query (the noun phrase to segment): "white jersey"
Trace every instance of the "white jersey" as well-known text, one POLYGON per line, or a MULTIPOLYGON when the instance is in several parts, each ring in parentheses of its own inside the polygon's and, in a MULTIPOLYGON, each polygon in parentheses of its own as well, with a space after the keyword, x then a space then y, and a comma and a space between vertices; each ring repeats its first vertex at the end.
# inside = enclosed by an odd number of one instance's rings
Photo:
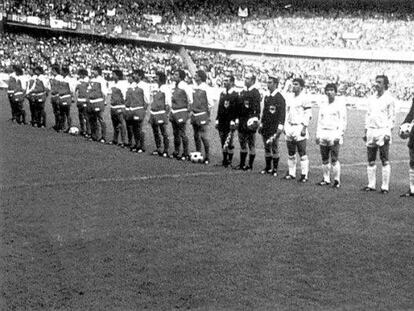
POLYGON ((390 132, 394 125, 396 113, 395 110, 395 101, 391 94, 387 91, 385 91, 382 96, 378 97, 377 95, 370 96, 368 99, 367 114, 366 112, 365 127, 367 129, 381 129, 386 130, 390 132))
POLYGON ((341 138, 345 132, 347 120, 346 107, 343 101, 337 98, 331 103, 328 102, 327 97, 320 105, 319 110, 316 137, 321 138, 329 132, 331 136, 333 136, 336 138, 341 138))
POLYGON ((302 92, 297 96, 293 93, 288 93, 285 98, 286 104, 286 120, 285 122, 287 126, 300 125, 308 126, 312 115, 312 107, 310 101, 307 99, 305 94, 302 92))

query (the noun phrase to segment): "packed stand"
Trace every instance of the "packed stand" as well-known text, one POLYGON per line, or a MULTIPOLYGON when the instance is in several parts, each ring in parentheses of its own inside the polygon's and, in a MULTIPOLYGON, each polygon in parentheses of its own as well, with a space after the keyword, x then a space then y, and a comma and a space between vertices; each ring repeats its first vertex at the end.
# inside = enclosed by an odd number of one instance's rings
POLYGON ((414 40, 412 33, 414 26, 413 5, 408 2, 392 6, 379 3, 364 6, 359 3, 338 3, 327 6, 304 4, 299 7, 288 3, 268 1, 250 1, 245 12, 248 16, 240 17, 238 3, 223 1, 159 1, 144 1, 122 0, 117 2, 84 0, 75 2, 59 0, 48 1, 18 0, 8 0, 5 5, 8 13, 31 15, 47 18, 51 17, 92 25, 97 32, 104 33, 120 25, 124 34, 128 31, 179 36, 186 40, 193 38, 206 42, 220 42, 226 45, 257 47, 261 44, 274 47, 282 46, 322 47, 373 50, 414 51, 414 40), (161 17, 153 20, 152 16, 161 17))

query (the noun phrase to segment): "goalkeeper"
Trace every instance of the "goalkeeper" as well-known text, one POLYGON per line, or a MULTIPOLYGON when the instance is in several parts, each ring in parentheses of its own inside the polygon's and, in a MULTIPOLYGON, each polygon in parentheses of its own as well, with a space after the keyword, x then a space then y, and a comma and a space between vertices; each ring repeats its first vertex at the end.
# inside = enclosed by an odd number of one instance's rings
POLYGON ((265 153, 265 160, 266 166, 261 172, 261 174, 270 174, 277 177, 277 172, 279 161, 279 138, 283 130, 283 126, 285 121, 285 117, 286 105, 285 100, 278 90, 279 81, 277 77, 269 75, 267 83, 269 94, 264 97, 264 103, 261 122, 259 128, 259 134, 262 134, 265 153))

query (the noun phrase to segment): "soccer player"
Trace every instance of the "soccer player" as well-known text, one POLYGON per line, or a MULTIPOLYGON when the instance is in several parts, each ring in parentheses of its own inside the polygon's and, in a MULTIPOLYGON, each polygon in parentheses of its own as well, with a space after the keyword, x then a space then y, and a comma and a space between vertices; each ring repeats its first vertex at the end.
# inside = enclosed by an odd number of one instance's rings
POLYGON ((142 129, 143 125, 143 120, 145 119, 149 98, 149 88, 147 83, 141 80, 146 76, 142 70, 135 70, 129 74, 128 81, 129 82, 126 94, 126 118, 128 138, 131 151, 141 153, 145 152, 145 135, 142 129), (134 138, 135 145, 131 144, 134 138))
POLYGON ((206 73, 202 70, 198 70, 194 77, 196 84, 194 88, 193 99, 191 122, 193 127, 195 146, 197 152, 201 152, 201 142, 204 146, 205 152, 203 163, 205 164, 209 164, 209 155, 210 145, 208 137, 208 131, 210 119, 210 112, 214 104, 212 97, 211 91, 210 87, 206 84, 207 78, 206 73))
POLYGON ((340 146, 343 142, 343 137, 346 126, 346 107, 344 103, 336 98, 337 88, 336 84, 332 83, 328 83, 325 88, 326 100, 320 104, 317 125, 316 138, 316 142, 320 147, 320 152, 322 160, 322 165, 323 179, 317 184, 322 186, 331 184, 330 171, 332 166, 332 173, 334 181, 332 186, 335 188, 340 188, 340 163, 338 160, 340 146))
POLYGON ((307 140, 309 137, 308 128, 312 115, 311 105, 303 91, 306 82, 301 78, 295 78, 292 82, 292 93, 287 93, 285 98, 286 104, 286 120, 284 129, 288 152, 288 172, 284 178, 286 180, 292 180, 296 178, 296 166, 297 162, 296 153, 298 153, 300 158, 301 176, 298 181, 304 183, 308 181, 309 166, 309 162, 306 149, 307 145, 307 140))
POLYGON ((70 114, 70 110, 73 98, 73 94, 76 87, 76 83, 75 79, 70 76, 69 68, 65 66, 61 68, 61 72, 62 78, 59 85, 59 109, 60 115, 59 119, 60 123, 59 128, 66 133, 68 132, 72 125, 72 119, 70 114), (65 122, 67 126, 65 131, 65 122))
POLYGON ((89 82, 88 73, 86 69, 82 68, 78 70, 78 83, 75 89, 75 100, 78 110, 78 114, 80 129, 80 134, 86 138, 90 138, 91 134, 89 119, 89 114, 88 109, 89 111, 88 98, 88 92, 89 82))
POLYGON ((126 141, 126 125, 124 116, 125 114, 125 101, 128 84, 123 78, 123 72, 118 69, 114 69, 112 72, 113 83, 109 89, 108 95, 110 98, 110 111, 111 119, 114 131, 113 132, 113 138, 111 144, 118 145, 118 139, 119 133, 121 137, 121 141, 119 144, 120 147, 124 148, 126 141))
POLYGON ((186 124, 189 117, 189 109, 193 102, 193 92, 191 87, 185 82, 186 74, 183 70, 179 69, 174 72, 174 74, 172 78, 175 83, 175 87, 172 91, 171 107, 170 120, 172 125, 174 140, 174 150, 172 157, 183 161, 190 160, 188 147, 189 141, 186 132, 186 124), (183 147, 183 152, 181 156, 179 155, 181 144, 183 147))
POLYGON ((408 137, 401 137, 404 138, 409 138, 408 144, 410 161, 409 162, 409 190, 405 193, 400 196, 403 197, 414 197, 414 125, 413 127, 414 119, 414 97, 413 100, 411 108, 404 121, 403 124, 408 123, 412 124, 411 125, 411 130, 408 136, 408 137))
POLYGON ((248 171, 252 171, 255 157, 255 148, 256 132, 259 125, 257 121, 257 127, 248 127, 248 120, 255 117, 259 120, 260 118, 260 108, 261 96, 255 85, 256 81, 256 77, 251 73, 247 73, 245 77, 245 89, 240 94, 240 100, 237 109, 237 116, 236 123, 238 128, 238 132, 240 148, 240 164, 235 169, 248 171), (247 165, 245 164, 248 153, 248 149, 249 147, 249 160, 247 165))
POLYGON ((60 84, 63 78, 60 74, 60 70, 61 71, 59 66, 55 64, 56 65, 52 65, 51 70, 51 77, 49 81, 51 96, 52 111, 53 111, 55 122, 53 129, 58 132, 59 132, 63 129, 59 127, 61 126, 60 117, 61 116, 59 108, 60 108, 59 101, 59 92, 60 84))
POLYGON ((222 165, 225 167, 231 166, 233 157, 234 149, 233 140, 233 136, 235 129, 236 110, 239 100, 239 96, 234 87, 235 83, 234 76, 229 75, 224 78, 223 82, 225 89, 220 95, 217 114, 216 119, 216 127, 219 133, 220 140, 222 148, 222 152, 223 156, 222 165))
POLYGON ((382 178, 381 193, 386 194, 389 192, 389 186, 391 170, 389 159, 389 149, 391 142, 391 131, 394 125, 395 117, 395 101, 388 90, 389 82, 388 77, 384 75, 378 75, 375 80, 375 84, 376 94, 369 97, 365 122, 365 131, 363 139, 366 143, 368 162, 367 170, 368 180, 368 185, 361 189, 367 192, 376 191, 376 157, 379 149, 379 156, 382 163, 382 178))
POLYGON ((12 115, 12 122, 16 121, 19 124, 26 124, 26 113, 23 106, 25 91, 25 87, 24 83, 21 78, 23 74, 23 70, 18 66, 16 65, 12 67, 13 72, 10 74, 9 78, 8 87, 8 91, 7 91, 10 103, 12 115))
POLYGON ((277 77, 269 75, 267 83, 269 94, 264 97, 264 103, 261 122, 259 128, 259 134, 262 134, 265 153, 265 160, 266 166, 261 172, 261 174, 270 174, 277 177, 277 172, 279 161, 279 138, 283 130, 285 121, 286 107, 285 99, 278 91, 278 85, 279 81, 277 77), (273 163, 273 169, 271 168, 273 163))
POLYGON ((102 75, 102 69, 98 66, 94 66, 91 71, 91 77, 89 81, 88 96, 89 101, 91 109, 89 111, 89 119, 92 135, 92 140, 98 141, 102 143, 106 143, 106 124, 103 116, 107 93, 108 93, 107 86, 107 82, 102 75))
POLYGON ((169 140, 167 127, 168 117, 167 117, 170 110, 171 104, 171 91, 166 84, 167 79, 166 75, 162 72, 157 72, 155 76, 155 81, 159 87, 153 91, 152 96, 152 102, 150 108, 150 117, 149 122, 152 128, 153 133, 156 147, 152 154, 155 155, 159 155, 164 157, 168 157, 169 147, 169 140), (161 141, 160 132, 163 139, 163 150, 161 147, 161 141))
POLYGON ((43 68, 41 66, 37 66, 33 70, 34 74, 29 81, 27 87, 26 94, 33 103, 33 110, 34 116, 33 125, 36 125, 37 127, 46 128, 46 119, 45 104, 48 90, 46 86, 49 84, 44 74, 43 68))

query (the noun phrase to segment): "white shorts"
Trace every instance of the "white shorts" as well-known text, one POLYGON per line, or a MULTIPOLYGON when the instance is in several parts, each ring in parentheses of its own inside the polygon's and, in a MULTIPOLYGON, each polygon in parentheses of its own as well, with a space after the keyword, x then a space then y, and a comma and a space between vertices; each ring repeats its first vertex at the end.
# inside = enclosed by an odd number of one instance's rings
POLYGON ((285 137, 286 141, 301 141, 309 138, 309 134, 307 128, 306 130, 306 134, 305 136, 301 136, 301 132, 303 128, 303 124, 295 125, 286 124, 285 129, 284 127, 285 137))
POLYGON ((389 136, 390 140, 389 143, 391 143, 391 137, 392 139, 391 130, 387 129, 368 129, 367 132, 367 137, 366 146, 369 147, 379 147, 383 146, 385 142, 384 139, 385 136, 389 136))
POLYGON ((343 143, 343 139, 342 135, 339 134, 338 131, 330 130, 320 130, 319 137, 321 147, 322 146, 333 146, 336 139, 339 139, 339 144, 341 144, 343 143))

